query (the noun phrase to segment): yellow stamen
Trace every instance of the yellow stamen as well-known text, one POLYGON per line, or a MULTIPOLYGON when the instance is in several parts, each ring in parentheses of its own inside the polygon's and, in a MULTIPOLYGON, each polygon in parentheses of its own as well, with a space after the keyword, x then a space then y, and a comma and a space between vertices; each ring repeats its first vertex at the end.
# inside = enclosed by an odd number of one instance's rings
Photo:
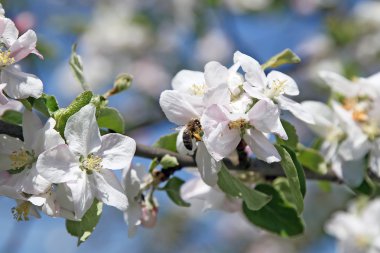
POLYGON ((273 80, 272 84, 268 87, 270 88, 265 91, 266 95, 271 98, 275 98, 284 93, 286 86, 287 80, 281 80, 275 79, 277 80, 273 80))
POLYGON ((244 119, 237 119, 239 120, 232 121, 228 123, 229 130, 230 129, 242 129, 247 127, 248 126, 248 122, 244 119))
POLYGON ((11 161, 11 170, 15 170, 27 167, 28 168, 30 168, 35 161, 36 160, 33 153, 23 149, 20 149, 20 150, 12 152, 13 153, 9 155, 9 157, 11 161))
POLYGON ((203 84, 193 84, 190 89, 191 94, 194 95, 199 96, 203 96, 205 94, 206 90, 206 86, 203 84))
POLYGON ((8 51, 1 51, 0 54, 0 66, 2 67, 10 65, 15 63, 15 59, 14 58, 10 56, 11 52, 7 50, 8 51))
POLYGON ((86 158, 81 161, 81 163, 80 168, 88 174, 92 174, 94 172, 99 172, 103 167, 101 163, 102 163, 102 159, 101 157, 91 154, 86 158))

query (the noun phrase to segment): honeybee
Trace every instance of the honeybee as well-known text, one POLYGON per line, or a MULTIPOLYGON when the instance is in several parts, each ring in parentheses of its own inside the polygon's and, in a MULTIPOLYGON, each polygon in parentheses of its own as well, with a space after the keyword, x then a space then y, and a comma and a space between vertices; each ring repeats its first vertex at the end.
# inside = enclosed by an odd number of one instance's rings
POLYGON ((183 142, 185 147, 189 150, 193 150, 193 139, 195 139, 197 141, 201 141, 202 139, 201 134, 202 136, 202 127, 200 122, 199 119, 194 119, 192 120, 186 124, 185 129, 183 133, 183 142))

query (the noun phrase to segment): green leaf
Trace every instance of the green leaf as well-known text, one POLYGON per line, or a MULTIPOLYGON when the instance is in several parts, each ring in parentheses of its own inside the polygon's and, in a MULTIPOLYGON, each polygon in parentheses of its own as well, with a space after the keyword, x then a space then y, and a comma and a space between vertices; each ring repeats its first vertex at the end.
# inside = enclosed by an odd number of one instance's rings
POLYGON ((23 115, 21 112, 13 110, 7 110, 1 115, 0 119, 5 122, 8 123, 16 125, 22 125, 22 121, 23 115))
POLYGON ((275 68, 282 65, 286 64, 290 64, 299 63, 301 60, 294 52, 289 49, 286 49, 269 59, 266 63, 262 64, 262 69, 264 70, 268 68, 275 68))
POLYGON ((258 184, 255 189, 265 194, 273 196, 272 197, 271 201, 265 206, 261 209, 256 211, 250 210, 245 202, 243 204, 243 212, 249 221, 255 225, 266 230, 284 237, 295 236, 303 233, 304 229, 304 224, 303 220, 299 217, 296 210, 284 200, 276 189, 269 185, 265 184, 258 184))
POLYGON ((68 107, 59 109, 59 110, 54 113, 53 116, 57 122, 55 127, 59 133, 63 136, 64 136, 64 131, 68 118, 80 110, 81 108, 90 103, 91 99, 93 95, 91 91, 85 91, 78 96, 68 107))
POLYGON ((125 125, 123 117, 120 112, 116 109, 111 107, 103 107, 105 108, 100 108, 98 111, 97 118, 97 122, 100 128, 105 128, 110 129, 118 133, 122 134, 124 133, 125 125))
POLYGON ((173 156, 167 154, 165 155, 161 158, 160 163, 161 165, 164 169, 169 168, 175 167, 179 165, 177 158, 173 156))
POLYGON ((250 188, 229 173, 224 164, 218 174, 218 181, 217 183, 220 189, 225 193, 233 197, 241 198, 245 201, 249 209, 254 210, 258 210, 262 208, 271 200, 271 196, 269 196, 263 193, 250 188))
POLYGON ((170 178, 166 185, 163 188, 163 190, 165 190, 169 198, 176 204, 180 206, 187 207, 191 206, 190 205, 190 204, 183 200, 180 194, 180 190, 181 186, 186 182, 181 179, 177 177, 174 177, 170 178))
POLYGON ((82 218, 81 221, 78 221, 66 220, 66 228, 69 233, 73 236, 77 237, 78 238, 78 242, 77 244, 78 246, 85 241, 86 241, 91 234, 94 230, 100 218, 102 211, 102 206, 103 206, 102 202, 95 200, 92 205, 85 214, 82 218))
POLYGON ((172 133, 174 134, 170 134, 162 136, 161 138, 152 145, 154 147, 166 149, 177 153, 176 142, 178 134, 179 133, 172 133))
POLYGON ((376 187, 375 185, 369 177, 366 177, 363 181, 358 187, 354 188, 352 188, 353 191, 358 194, 362 194, 364 195, 371 196, 375 193, 376 189, 376 187))
POLYGON ((288 202, 292 202, 292 193, 290 188, 288 179, 283 177, 279 177, 275 179, 272 184, 275 189, 281 194, 282 198, 288 202))
POLYGON ((39 111, 47 117, 49 117, 53 115, 59 108, 58 102, 57 101, 55 97, 50 95, 44 94, 39 98, 34 100, 32 104, 33 104, 33 108, 34 108, 39 111))
POLYGON ((158 159, 159 158, 154 158, 151 162, 149 167, 149 171, 150 173, 153 172, 153 171, 160 163, 158 159))
POLYGON ((284 148, 285 148, 290 155, 294 164, 296 168, 299 181, 300 185, 301 192, 303 197, 305 197, 306 193, 306 178, 304 170, 302 166, 297 157, 296 153, 291 149, 285 146, 284 148))
POLYGON ((276 148, 279 153, 281 157, 281 165, 289 182, 290 190, 291 188, 292 198, 292 202, 296 207, 298 213, 301 214, 303 210, 304 207, 302 190, 300 189, 305 188, 300 184, 304 184, 300 178, 302 178, 302 176, 299 178, 298 172, 296 167, 290 154, 289 153, 290 150, 285 147, 283 147, 276 145, 276 148))
POLYGON ((326 174, 328 170, 327 166, 323 157, 318 151, 310 148, 306 148, 304 147, 300 149, 299 148, 298 157, 300 163, 308 169, 316 173, 321 174, 326 174))
POLYGON ((84 91, 86 91, 90 90, 89 86, 86 81, 84 77, 83 70, 83 66, 81 58, 77 53, 76 50, 77 46, 75 43, 72 47, 72 52, 70 57, 69 64, 73 73, 75 77, 81 85, 84 91))
POLYGON ((296 151, 299 140, 295 127, 290 123, 288 121, 282 120, 281 121, 281 122, 283 126, 288 137, 288 140, 284 140, 278 137, 276 137, 277 141, 278 144, 287 146, 296 151))

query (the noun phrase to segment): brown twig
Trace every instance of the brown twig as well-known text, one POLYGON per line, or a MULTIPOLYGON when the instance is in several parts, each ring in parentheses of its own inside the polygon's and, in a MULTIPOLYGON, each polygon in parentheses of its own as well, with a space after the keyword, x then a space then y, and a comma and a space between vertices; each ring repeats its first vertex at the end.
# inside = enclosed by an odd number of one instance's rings
MULTIPOLYGON (((279 163, 268 164, 264 162, 257 159, 250 159, 248 164, 243 167, 235 166, 226 158, 224 161, 226 165, 230 170, 251 171, 255 172, 259 174, 267 179, 274 179, 278 177, 285 176, 284 172, 279 163)), ((177 158, 180 167, 195 167, 196 163, 193 157, 176 153, 165 149, 153 147, 141 144, 137 144, 136 155, 140 157, 152 159, 156 158, 161 159, 164 155, 168 154, 177 158)), ((19 126, 17 126, 0 121, 0 134, 5 134, 22 139, 22 128, 19 126)), ((339 183, 342 181, 332 173, 324 174, 325 175, 318 174, 306 169, 305 174, 306 178, 310 180, 321 180, 335 182, 339 183)))

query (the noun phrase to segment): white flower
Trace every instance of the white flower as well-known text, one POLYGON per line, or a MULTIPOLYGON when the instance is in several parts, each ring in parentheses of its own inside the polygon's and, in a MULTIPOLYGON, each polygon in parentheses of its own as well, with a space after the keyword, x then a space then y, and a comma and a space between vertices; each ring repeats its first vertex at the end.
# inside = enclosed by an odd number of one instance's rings
POLYGON ((16 138, 5 135, 0 135, 0 166, 1 170, 7 170, 9 175, 5 178, 2 178, 3 182, 0 186, 0 194, 4 194, 3 189, 10 187, 20 193, 24 192, 30 194, 38 194, 46 191, 47 188, 50 187, 50 183, 39 174, 36 168, 36 162, 39 155, 46 150, 52 148, 57 145, 65 143, 64 141, 56 130, 54 130, 55 124, 54 119, 50 118, 45 125, 42 125, 40 119, 29 110, 25 110, 23 117, 23 132, 24 142, 16 138))
POLYGON ((142 199, 141 190, 144 180, 147 175, 144 170, 144 167, 136 165, 136 166, 129 168, 123 169, 123 184, 128 201, 129 204, 127 209, 124 213, 124 219, 128 226, 128 236, 131 237, 135 235, 138 226, 141 224, 142 208, 141 204, 143 200, 142 199))
POLYGON ((344 253, 379 253, 380 251, 380 199, 376 199, 370 202, 369 202, 367 206, 361 208, 361 203, 354 203, 350 205, 348 212, 337 212, 327 224, 325 228, 326 232, 333 236, 338 240, 339 252, 344 253))
POLYGON ((215 209, 222 210, 228 212, 235 212, 241 210, 241 200, 234 198, 229 197, 224 193, 216 186, 212 187, 206 184, 198 176, 186 182, 181 188, 181 197, 186 201, 191 202, 197 201, 201 201, 203 211, 211 209, 215 209))
POLYGON ((234 56, 234 62, 240 64, 245 73, 245 77, 247 81, 244 85, 244 89, 251 97, 262 100, 272 100, 277 103, 280 109, 288 110, 296 117, 308 123, 313 123, 312 117, 300 104, 285 96, 286 95, 291 96, 295 96, 299 94, 298 86, 292 78, 278 71, 272 71, 266 76, 259 63, 254 59, 240 52, 236 52, 234 56))
POLYGON ((287 138, 286 134, 281 125, 279 118, 279 112, 277 107, 271 101, 263 100, 259 100, 246 114, 238 113, 231 113, 226 107, 218 105, 214 105, 207 108, 201 119, 201 123, 203 127, 204 133, 203 139, 206 145, 207 149, 215 160, 219 161, 228 156, 235 150, 241 140, 244 139, 258 158, 269 163, 280 161, 280 157, 276 149, 269 141, 262 132, 268 133, 275 132, 279 134, 282 138, 287 138))
POLYGON ((9 19, 4 17, 0 17, 0 41, 5 47, 0 48, 0 66, 1 68, 0 83, 5 83, 6 85, 2 90, 10 97, 16 99, 21 99, 30 97, 39 98, 42 94, 43 86, 41 80, 36 77, 36 76, 22 72, 14 64, 27 56, 31 53, 35 54, 41 58, 43 58, 36 48, 37 37, 34 31, 29 30, 19 37, 18 38, 19 33, 14 23, 9 19))
POLYGON ((361 96, 369 96, 371 97, 380 95, 380 90, 378 86, 378 82, 380 78, 380 75, 374 75, 367 78, 358 78, 353 80, 349 80, 342 76, 336 73, 328 71, 319 71, 319 75, 332 90, 333 91, 339 93, 347 98, 351 98, 361 96))
POLYGON ((64 135, 68 145, 64 144, 47 151, 40 155, 37 162, 37 168, 41 175, 53 183, 65 183, 71 191, 75 209, 76 218, 81 218, 91 205, 95 197, 106 204, 116 207, 123 211, 127 208, 128 202, 121 185, 114 174, 111 170, 120 169, 129 167, 136 148, 136 144, 134 140, 128 137, 118 134, 108 134, 101 137, 95 116, 96 109, 94 105, 90 104, 80 109, 81 110, 69 118, 65 128, 64 135))
POLYGON ((58 185, 51 185, 46 192, 36 195, 30 196, 27 200, 34 205, 40 207, 43 212, 47 215, 53 217, 62 217, 66 219, 75 220, 79 220, 75 216, 74 203, 73 203, 70 190, 63 183, 58 185))
POLYGON ((341 178, 348 184, 352 186, 357 186, 362 182, 365 171, 365 156, 368 152, 370 147, 367 137, 352 118, 351 114, 335 102, 332 102, 332 108, 320 102, 310 101, 305 101, 301 104, 314 117, 314 124, 310 124, 309 126, 316 134, 324 139, 320 150, 324 156, 326 162, 330 162, 333 170, 339 178, 341 178))

